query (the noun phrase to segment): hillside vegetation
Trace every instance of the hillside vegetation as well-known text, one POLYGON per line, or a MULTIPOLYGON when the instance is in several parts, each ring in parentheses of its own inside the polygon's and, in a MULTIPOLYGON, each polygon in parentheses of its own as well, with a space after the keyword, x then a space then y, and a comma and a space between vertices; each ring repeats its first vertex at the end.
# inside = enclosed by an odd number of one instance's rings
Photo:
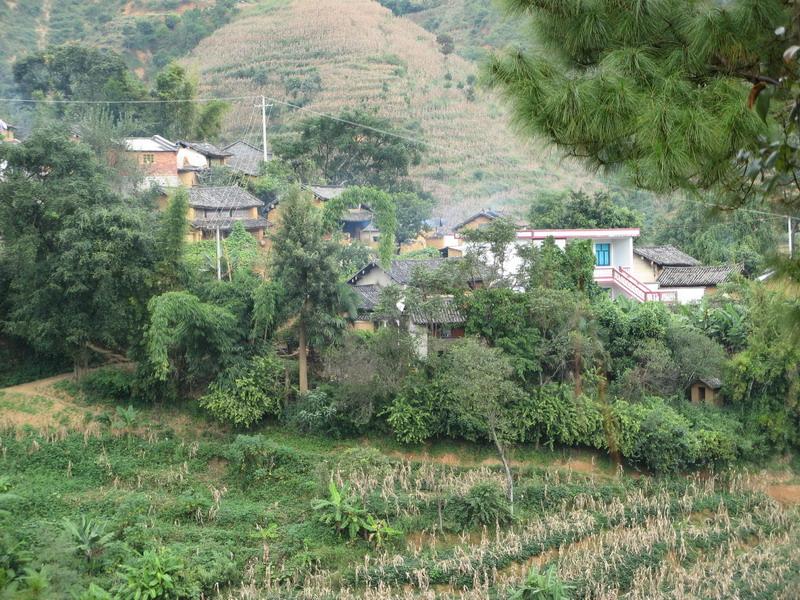
POLYGON ((62 383, 22 394, 18 389, 0 390, 0 427, 4 474, 0 482, 7 494, 0 517, 16 524, 2 531, 6 563, 26 572, 14 598, 109 598, 99 590, 112 590, 117 598, 132 598, 146 576, 169 572, 174 587, 156 598, 302 599, 504 599, 534 587, 528 570, 554 568, 575 598, 645 598, 658 589, 661 597, 746 598, 795 598, 800 580, 796 545, 800 537, 795 486, 734 474, 703 478, 669 479, 633 478, 587 456, 525 450, 513 456, 521 494, 513 520, 500 492, 502 473, 490 454, 477 446, 437 444, 415 452, 400 452, 394 442, 379 436, 341 441, 264 426, 240 436, 189 414, 154 407, 126 408, 78 392, 72 385, 62 383), (363 525, 371 517, 381 524, 383 537, 361 528, 352 538, 324 520, 331 485, 344 496, 343 517, 363 525))
MULTIPOLYGON (((201 42, 186 61, 200 76, 205 95, 266 95, 312 110, 337 114, 342 108, 368 107, 400 124, 413 124, 419 129, 416 135, 428 143, 428 154, 412 175, 424 188, 434 194, 444 215, 457 218, 479 207, 508 205, 527 199, 537 190, 587 186, 594 179, 543 145, 522 143, 513 133, 504 110, 475 86, 476 65, 454 54, 443 54, 434 34, 370 0, 303 2, 261 2, 242 11, 236 19, 201 42)), ((232 107, 227 125, 230 136, 249 134, 254 142, 259 136, 251 100, 232 107)), ((278 133, 282 126, 304 116, 304 112, 278 104, 271 109, 271 129, 278 133)))

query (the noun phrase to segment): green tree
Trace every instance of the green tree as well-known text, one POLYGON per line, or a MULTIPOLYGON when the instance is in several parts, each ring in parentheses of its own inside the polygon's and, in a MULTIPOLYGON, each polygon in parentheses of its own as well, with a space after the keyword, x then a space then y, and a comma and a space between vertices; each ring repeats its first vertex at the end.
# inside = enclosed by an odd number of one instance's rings
POLYGON ((166 211, 162 213, 158 236, 159 256, 160 260, 156 268, 156 272, 159 279, 159 287, 163 290, 175 289, 182 276, 183 266, 183 255, 186 243, 186 239, 189 229, 187 217, 188 211, 188 193, 181 187, 170 196, 166 211))
POLYGON ((185 291, 173 291, 152 298, 148 306, 150 317, 145 333, 145 360, 140 366, 142 385, 147 388, 171 383, 171 392, 184 396, 212 379, 230 363, 232 348, 237 339, 235 316, 224 308, 201 302, 199 298, 185 291))
POLYGON ((591 195, 581 191, 555 193, 543 193, 536 198, 529 211, 528 216, 531 227, 546 229, 597 228, 617 228, 640 227, 642 223, 642 216, 629 208, 622 206, 608 192, 597 192, 591 195))
POLYGON ((133 202, 126 202, 108 190, 104 171, 88 147, 69 140, 64 131, 43 130, 35 132, 24 144, 0 146, 0 161, 6 164, 0 187, 0 234, 3 238, 2 268, 8 280, 8 293, 3 327, 6 331, 22 338, 41 352, 66 355, 72 358, 78 373, 87 367, 90 350, 125 350, 138 337, 152 285, 152 272, 156 257, 152 216, 133 202))
POLYGON ((498 348, 491 348, 472 338, 465 338, 453 345, 444 358, 444 366, 438 374, 439 385, 453 398, 451 409, 454 413, 454 417, 461 425, 463 431, 487 438, 493 442, 501 459, 505 471, 507 492, 513 511, 514 495, 514 484, 508 456, 509 445, 516 441, 520 433, 513 409, 523 393, 512 380, 513 367, 507 356, 498 348))
POLYGON ((200 401, 200 406, 207 410, 216 419, 242 427, 249 427, 269 414, 276 415, 280 414, 283 400, 287 392, 285 382, 286 371, 284 366, 274 353, 256 357, 244 365, 237 365, 224 372, 211 385, 208 392, 200 401))
POLYGON ((397 227, 395 236, 398 243, 405 243, 415 239, 425 227, 425 222, 430 218, 435 202, 432 197, 412 192, 398 192, 391 195, 396 209, 397 227))
POLYGON ((336 262, 337 243, 326 238, 321 212, 314 207, 309 197, 294 187, 283 203, 280 224, 274 236, 272 275, 284 287, 286 308, 296 317, 298 338, 299 387, 301 393, 308 392, 308 375, 307 354, 309 339, 309 329, 315 325, 339 324, 338 316, 351 292, 340 280, 336 262))
POLYGON ((464 231, 464 238, 472 244, 471 251, 477 253, 480 262, 491 262, 495 274, 502 281, 505 276, 505 265, 516 238, 517 227, 513 220, 506 218, 497 218, 482 227, 464 231))
MULTIPOLYGON (((135 105, 123 102, 140 100, 145 97, 145 89, 128 68, 120 55, 106 48, 102 50, 76 44, 67 44, 53 47, 19 59, 13 65, 14 81, 25 98, 43 97, 61 100, 83 100, 121 102, 107 107, 117 118, 124 113, 132 111, 135 105)), ((58 107, 59 114, 63 114, 64 108, 58 107)))
POLYGON ((297 172, 307 174, 306 179, 320 178, 328 183, 370 186, 391 189, 408 173, 410 167, 419 163, 423 149, 420 143, 406 139, 419 134, 397 128, 391 121, 364 110, 344 110, 336 120, 325 117, 312 117, 301 122, 290 137, 274 141, 273 145, 277 154, 290 163, 297 172), (310 165, 312 172, 306 173, 310 165))

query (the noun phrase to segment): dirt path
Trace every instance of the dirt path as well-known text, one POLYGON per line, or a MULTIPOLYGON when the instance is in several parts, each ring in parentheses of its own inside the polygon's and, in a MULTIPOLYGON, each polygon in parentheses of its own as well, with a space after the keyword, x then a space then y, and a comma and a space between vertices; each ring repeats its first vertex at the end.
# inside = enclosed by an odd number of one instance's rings
POLYGON ((50 21, 52 4, 52 0, 44 0, 40 19, 36 28, 37 40, 37 46, 41 51, 46 47, 50 21))
POLYGON ((69 380, 75 375, 71 372, 63 374, 0 389, 0 393, 9 394, 14 394, 30 396, 38 396, 58 400, 62 399, 56 391, 52 389, 53 385, 59 382, 69 380))

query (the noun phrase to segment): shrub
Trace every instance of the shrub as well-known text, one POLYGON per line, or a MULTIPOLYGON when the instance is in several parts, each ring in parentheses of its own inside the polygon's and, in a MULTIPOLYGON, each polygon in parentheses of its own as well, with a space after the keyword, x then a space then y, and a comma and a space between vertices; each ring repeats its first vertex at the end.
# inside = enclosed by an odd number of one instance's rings
POLYGON ((326 392, 318 388, 301 395, 289 410, 287 422, 301 432, 310 433, 329 433, 341 436, 341 424, 337 419, 338 411, 326 392))
POLYGON ((74 550, 84 558, 89 566, 91 572, 98 558, 104 551, 113 538, 113 533, 106 533, 104 524, 95 522, 83 515, 77 523, 64 518, 63 524, 64 528, 72 539, 74 550))
POLYGON ((165 600, 182 598, 193 595, 186 583, 182 574, 184 567, 183 563, 173 552, 166 548, 155 550, 146 550, 131 564, 125 564, 120 567, 120 571, 124 580, 117 590, 115 596, 121 600, 165 600))
POLYGON ((255 358, 245 366, 233 367, 221 375, 209 388, 209 393, 200 399, 200 406, 209 411, 215 419, 247 428, 267 415, 280 415, 283 400, 285 396, 285 368, 277 357, 271 354, 255 358))
POLYGON ((545 572, 539 572, 538 568, 535 566, 530 570, 522 584, 510 595, 509 600, 567 600, 570 596, 569 591, 573 587, 563 583, 558 577, 554 566, 550 566, 545 572))
POLYGON ((81 388, 90 398, 101 400, 111 400, 119 402, 127 401, 131 399, 135 377, 134 373, 117 368, 105 367, 88 373, 80 381, 81 388))
POLYGON ((472 487, 465 496, 452 497, 447 508, 449 518, 458 530, 466 530, 481 526, 488 526, 497 523, 506 523, 510 521, 512 516, 507 498, 501 489, 496 485, 487 483, 480 483, 472 487))
POLYGON ((269 479, 286 479, 299 473, 308 472, 309 464, 293 450, 276 444, 268 440, 262 435, 249 436, 239 435, 229 447, 227 454, 232 472, 243 482, 247 485, 269 479))
POLYGON ((378 547, 382 547, 393 538, 402 535, 400 531, 393 528, 385 520, 376 518, 360 505, 357 499, 350 495, 348 488, 339 489, 332 480, 329 484, 329 498, 316 500, 312 503, 312 507, 318 514, 318 518, 320 522, 334 529, 339 535, 346 536, 352 541, 358 537, 362 537, 373 543, 378 547))

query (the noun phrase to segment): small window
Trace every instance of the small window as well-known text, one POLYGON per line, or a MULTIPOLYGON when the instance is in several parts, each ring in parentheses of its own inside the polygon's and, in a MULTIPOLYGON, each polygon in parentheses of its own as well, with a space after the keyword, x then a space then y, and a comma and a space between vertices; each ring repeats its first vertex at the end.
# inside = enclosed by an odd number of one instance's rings
POLYGON ((596 265, 599 266, 610 266, 610 243, 595 243, 596 265))
POLYGON ((379 240, 379 236, 375 235, 371 237, 373 242, 378 242, 379 240))
POLYGON ((142 163, 145 164, 154 164, 155 160, 155 155, 151 153, 147 153, 142 155, 142 163))

